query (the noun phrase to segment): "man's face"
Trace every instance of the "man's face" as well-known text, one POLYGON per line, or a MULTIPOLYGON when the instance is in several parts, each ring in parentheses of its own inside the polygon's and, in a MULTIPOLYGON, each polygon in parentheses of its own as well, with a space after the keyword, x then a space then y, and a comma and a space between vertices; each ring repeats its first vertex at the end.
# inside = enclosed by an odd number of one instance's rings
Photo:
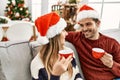
POLYGON ((85 38, 92 39, 90 40, 95 40, 98 35, 98 29, 100 22, 101 21, 96 22, 92 20, 94 19, 90 18, 86 18, 81 20, 77 23, 79 24, 81 28, 81 32, 84 34, 85 38))

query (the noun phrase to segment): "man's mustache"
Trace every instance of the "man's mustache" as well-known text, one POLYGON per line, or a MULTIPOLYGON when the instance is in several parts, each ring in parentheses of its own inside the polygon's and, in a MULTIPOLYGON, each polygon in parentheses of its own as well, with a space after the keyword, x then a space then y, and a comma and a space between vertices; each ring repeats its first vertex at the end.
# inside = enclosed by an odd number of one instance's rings
POLYGON ((84 30, 81 32, 91 32, 93 30, 84 30))

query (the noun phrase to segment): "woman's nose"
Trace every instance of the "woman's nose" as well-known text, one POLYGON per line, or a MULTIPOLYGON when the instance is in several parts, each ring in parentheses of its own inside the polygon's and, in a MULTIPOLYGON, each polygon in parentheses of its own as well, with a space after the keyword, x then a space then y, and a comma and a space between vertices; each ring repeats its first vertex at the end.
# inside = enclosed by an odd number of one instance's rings
POLYGON ((65 33, 66 37, 68 34, 68 32, 66 30, 65 33))

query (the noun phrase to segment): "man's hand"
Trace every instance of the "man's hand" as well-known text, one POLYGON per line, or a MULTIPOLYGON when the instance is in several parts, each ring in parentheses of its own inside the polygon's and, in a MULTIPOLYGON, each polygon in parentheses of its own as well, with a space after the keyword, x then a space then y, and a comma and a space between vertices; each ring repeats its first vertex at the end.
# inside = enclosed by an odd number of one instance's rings
POLYGON ((113 56, 108 53, 105 53, 103 57, 100 58, 100 59, 103 63, 105 65, 110 68, 112 68, 113 64, 113 56))

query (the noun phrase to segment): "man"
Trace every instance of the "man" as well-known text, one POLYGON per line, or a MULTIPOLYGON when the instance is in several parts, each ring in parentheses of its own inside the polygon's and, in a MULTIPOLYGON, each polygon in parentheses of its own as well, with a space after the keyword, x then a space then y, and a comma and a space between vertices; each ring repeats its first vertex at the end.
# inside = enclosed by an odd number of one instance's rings
POLYGON ((77 22, 78 24, 81 28, 80 32, 69 32, 66 38, 66 40, 72 43, 75 47, 78 53, 79 59, 81 66, 81 68, 83 72, 83 74, 86 80, 112 80, 118 77, 120 77, 120 44, 114 39, 104 35, 98 32, 99 26, 100 28, 100 23, 99 14, 92 8, 86 5, 83 5, 80 9, 78 14, 77 17, 77 22), (95 47, 104 49, 106 53, 100 58, 98 59, 94 58, 92 54, 92 48, 97 48, 95 47))

